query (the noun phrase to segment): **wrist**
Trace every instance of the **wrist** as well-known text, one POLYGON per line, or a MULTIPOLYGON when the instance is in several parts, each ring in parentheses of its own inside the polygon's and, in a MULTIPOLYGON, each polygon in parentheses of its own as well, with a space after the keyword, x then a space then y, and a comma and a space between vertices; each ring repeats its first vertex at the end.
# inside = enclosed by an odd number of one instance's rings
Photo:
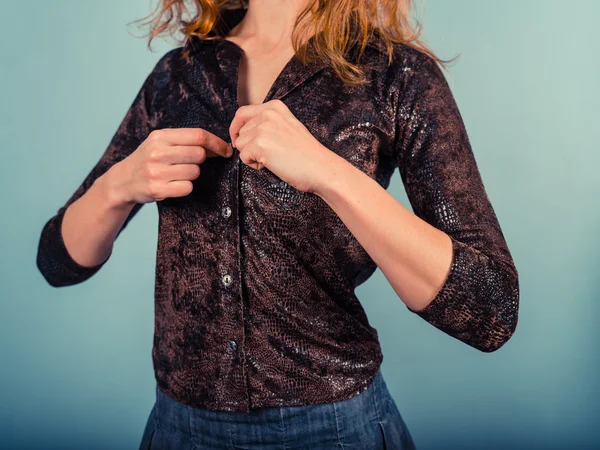
POLYGON ((325 200, 335 194, 346 178, 351 175, 351 171, 356 168, 344 158, 329 150, 328 149, 329 154, 323 164, 320 164, 320 174, 313 190, 313 193, 325 200))
POLYGON ((106 200, 110 209, 117 209, 132 207, 136 202, 129 198, 122 182, 118 176, 117 165, 113 166, 106 172, 95 180, 94 185, 98 191, 100 191, 102 198, 106 200))

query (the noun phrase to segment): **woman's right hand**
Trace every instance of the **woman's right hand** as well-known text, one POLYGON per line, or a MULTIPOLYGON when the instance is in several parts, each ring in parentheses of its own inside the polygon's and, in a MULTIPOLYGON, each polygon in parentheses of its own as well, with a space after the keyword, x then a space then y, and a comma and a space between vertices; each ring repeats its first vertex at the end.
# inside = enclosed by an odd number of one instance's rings
POLYGON ((116 202, 122 205, 159 201, 169 197, 181 197, 190 194, 193 188, 192 181, 200 176, 200 165, 208 157, 222 156, 229 157, 233 154, 233 150, 229 144, 217 136, 201 128, 166 128, 152 131, 144 142, 130 155, 110 168, 106 175, 116 202))

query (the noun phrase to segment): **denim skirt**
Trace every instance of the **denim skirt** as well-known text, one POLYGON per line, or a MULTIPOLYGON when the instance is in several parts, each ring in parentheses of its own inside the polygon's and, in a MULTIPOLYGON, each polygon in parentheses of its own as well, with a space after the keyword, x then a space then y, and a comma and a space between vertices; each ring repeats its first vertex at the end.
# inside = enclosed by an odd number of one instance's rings
POLYGON ((140 444, 139 450, 228 450, 239 449, 250 450, 335 449, 358 450, 402 450, 415 449, 415 444, 386 385, 380 370, 368 389, 348 399, 336 402, 304 406, 276 407, 266 407, 254 409, 249 413, 211 410, 191 407, 174 400, 156 387, 156 400, 149 415, 140 444))

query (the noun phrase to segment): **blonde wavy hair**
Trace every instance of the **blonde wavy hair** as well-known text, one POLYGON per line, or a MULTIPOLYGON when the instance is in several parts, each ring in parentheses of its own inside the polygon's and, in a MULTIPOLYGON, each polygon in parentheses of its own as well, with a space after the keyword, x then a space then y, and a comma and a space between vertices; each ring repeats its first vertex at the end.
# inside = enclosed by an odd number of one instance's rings
MULTIPOLYGON (((367 82, 364 71, 367 66, 360 64, 360 58, 370 38, 374 36, 382 42, 387 50, 389 64, 392 60, 394 43, 403 43, 431 57, 446 70, 445 64, 453 60, 442 60, 421 40, 422 26, 415 18, 415 25, 411 23, 412 0, 308 0, 307 5, 297 17, 292 36, 294 50, 303 63, 319 59, 329 65, 346 84, 361 84, 367 82), (316 33, 311 46, 302 45, 306 36, 316 33), (348 57, 349 48, 358 49, 354 54, 357 59, 348 57)), ((215 26, 223 9, 246 8, 249 0, 159 0, 158 5, 150 14, 133 22, 142 22, 143 26, 150 25, 150 30, 146 36, 150 50, 152 40, 163 33, 173 37, 178 32, 183 35, 181 44, 192 36, 202 39, 219 39, 223 37, 216 32, 215 26)))

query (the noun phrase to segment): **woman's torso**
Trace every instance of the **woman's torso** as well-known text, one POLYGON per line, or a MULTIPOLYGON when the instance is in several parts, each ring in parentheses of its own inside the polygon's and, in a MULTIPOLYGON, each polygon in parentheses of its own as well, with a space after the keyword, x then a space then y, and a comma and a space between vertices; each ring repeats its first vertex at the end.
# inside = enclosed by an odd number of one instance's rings
MULTIPOLYGON (((267 169, 256 170, 241 163, 237 149, 231 158, 209 158, 201 165, 201 174, 189 196, 158 201, 159 225, 155 287, 156 315, 153 359, 158 385, 173 398, 193 406, 243 412, 255 407, 304 405, 346 399, 366 389, 376 375, 383 358, 376 329, 371 326, 354 290, 376 270, 375 263, 332 209, 318 196, 295 189, 267 169)), ((396 166, 395 147, 397 88, 392 81, 401 64, 387 66, 387 55, 374 43, 369 43, 362 61, 372 65, 369 84, 353 86, 345 85, 330 68, 319 62, 304 65, 294 57, 286 64, 263 101, 281 100, 319 141, 387 188, 396 166)), ((185 46, 169 51, 158 64, 151 89, 152 128, 201 127, 229 142, 228 129, 237 108, 238 67, 244 51, 230 40, 204 41, 190 39, 185 46)), ((404 65, 418 62, 418 52, 406 49, 404 65)))

